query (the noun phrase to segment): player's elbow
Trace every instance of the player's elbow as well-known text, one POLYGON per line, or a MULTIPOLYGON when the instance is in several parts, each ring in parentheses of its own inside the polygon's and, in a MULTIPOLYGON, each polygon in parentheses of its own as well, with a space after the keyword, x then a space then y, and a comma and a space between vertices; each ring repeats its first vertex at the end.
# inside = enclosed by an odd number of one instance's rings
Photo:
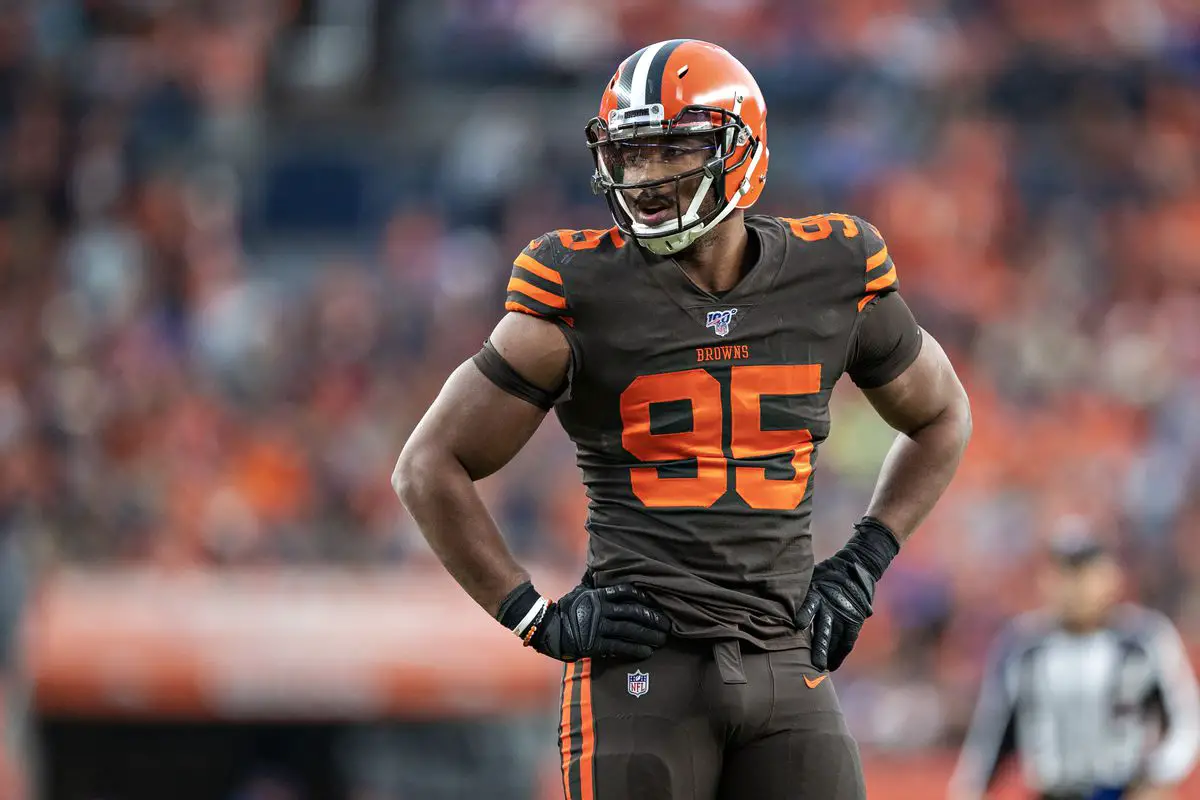
POLYGON ((972 414, 968 397, 959 382, 955 379, 951 384, 942 388, 933 407, 937 409, 927 420, 906 432, 911 436, 926 442, 949 460, 956 461, 961 458, 971 438, 973 427, 972 414))
POLYGON ((428 491, 429 478, 437 473, 432 466, 434 458, 431 449, 418 436, 412 436, 402 449, 392 473, 391 482, 394 491, 403 506, 411 511, 422 495, 428 491))
POLYGON ((406 500, 413 490, 413 472, 411 462, 403 450, 392 471, 391 482, 394 492, 401 503, 407 508, 408 504, 406 500))
POLYGON ((973 430, 973 418, 969 398, 961 384, 957 384, 956 390, 952 395, 949 405, 949 416, 952 421, 959 445, 960 452, 964 451, 970 440, 973 430))

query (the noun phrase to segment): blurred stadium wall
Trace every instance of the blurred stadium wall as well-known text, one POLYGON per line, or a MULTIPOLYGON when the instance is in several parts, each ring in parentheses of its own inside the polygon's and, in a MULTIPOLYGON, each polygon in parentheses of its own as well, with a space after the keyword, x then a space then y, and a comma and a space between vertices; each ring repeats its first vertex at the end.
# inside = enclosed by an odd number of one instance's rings
MULTIPOLYGON (((869 217, 888 237, 911 306, 949 350, 972 394, 977 430, 959 479, 889 575, 877 614, 837 682, 850 723, 866 751, 873 800, 939 797, 974 696, 984 647, 1006 617, 1036 602, 1031 575, 1038 543, 1062 513, 1086 513, 1121 545, 1136 596, 1170 614, 1200 657, 1200 5, 1190 0, 591 0, 8 0, 0 5, 0 691, 0 798, 243 800, 554 797, 554 667, 513 644, 445 580, 387 484, 403 439, 453 366, 476 349, 500 313, 509 260, 530 237, 554 227, 607 227, 607 210, 589 194, 582 128, 618 58, 650 41, 686 35, 720 42, 754 69, 770 105, 772 173, 760 210, 792 216, 837 209, 869 217)), ((551 418, 516 463, 483 488, 515 547, 549 586, 569 587, 581 569, 585 507, 569 444, 551 418)), ((842 393, 818 476, 817 551, 831 553, 861 510, 889 437, 853 392, 842 393)))

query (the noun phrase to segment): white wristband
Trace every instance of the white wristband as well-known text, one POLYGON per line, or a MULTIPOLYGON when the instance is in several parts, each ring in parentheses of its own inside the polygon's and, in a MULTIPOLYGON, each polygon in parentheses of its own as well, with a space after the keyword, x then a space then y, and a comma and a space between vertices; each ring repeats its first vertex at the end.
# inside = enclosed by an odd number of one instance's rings
POLYGON ((540 596, 517 626, 513 629, 513 633, 519 637, 523 638, 531 625, 536 621, 547 607, 549 603, 544 596, 540 596))

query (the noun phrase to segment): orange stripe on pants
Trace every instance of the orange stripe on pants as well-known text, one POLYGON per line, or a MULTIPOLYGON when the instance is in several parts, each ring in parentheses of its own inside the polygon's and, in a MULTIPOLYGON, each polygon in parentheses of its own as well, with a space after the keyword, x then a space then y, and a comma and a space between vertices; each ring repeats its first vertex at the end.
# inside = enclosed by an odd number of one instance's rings
POLYGON ((571 752, 571 740, 572 736, 570 711, 573 701, 574 679, 579 662, 568 662, 565 669, 559 734, 560 738, 561 765, 564 796, 567 800, 580 800, 571 797, 570 786, 568 778, 571 752))
POLYGON ((582 796, 579 800, 594 800, 594 779, 593 766, 595 751, 594 723, 592 705, 591 672, 592 663, 590 659, 583 659, 579 677, 582 747, 580 759, 580 780, 582 796))

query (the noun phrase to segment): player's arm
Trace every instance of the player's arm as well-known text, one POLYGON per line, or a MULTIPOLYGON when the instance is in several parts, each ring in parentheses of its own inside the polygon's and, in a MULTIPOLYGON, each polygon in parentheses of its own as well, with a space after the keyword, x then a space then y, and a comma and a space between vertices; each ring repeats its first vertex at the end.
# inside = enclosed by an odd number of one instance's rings
POLYGON ((641 590, 627 584, 598 589, 580 586, 555 602, 540 595, 513 556, 473 484, 506 465, 527 442, 565 387, 572 356, 562 326, 572 324, 560 273, 530 255, 539 246, 533 242, 515 263, 506 306, 511 312, 499 324, 481 352, 454 372, 403 448, 392 477, 394 488, 442 563, 470 596, 504 625, 537 651, 566 661, 595 655, 642 659, 664 642, 669 623, 641 590))
POLYGON ((836 670, 853 648, 864 621, 872 614, 875 586, 907 537, 944 491, 960 460, 971 430, 970 410, 963 390, 941 346, 918 326, 898 293, 874 300, 859 327, 848 371, 878 412, 899 433, 885 461, 867 514, 855 524, 853 536, 837 554, 815 566, 809 591, 798 617, 800 627, 812 626, 812 662, 820 669, 836 670))
POLYGON ((904 541, 932 509, 951 481, 970 437, 972 422, 967 396, 945 352, 932 336, 922 331, 920 351, 915 360, 899 376, 882 386, 864 389, 864 394, 879 414, 898 434, 884 462, 866 514, 888 528, 900 542, 904 541))
POLYGON ((473 484, 505 466, 524 446, 544 419, 555 389, 563 384, 569 364, 569 346, 555 324, 524 314, 510 313, 501 320, 489 339, 493 352, 464 362, 452 374, 405 444, 393 474, 393 487, 439 559, 469 595, 495 617, 504 598, 529 576, 514 558, 473 484), (526 399, 510 392, 483 372, 496 355, 529 384, 526 399))
POLYGON ((872 614, 875 586, 899 550, 900 546, 932 508, 949 483, 961 459, 972 429, 968 399, 944 351, 930 335, 921 330, 899 294, 895 267, 877 230, 861 219, 855 226, 858 241, 863 244, 863 288, 855 299, 859 314, 847 357, 846 370, 884 420, 899 433, 886 458, 866 515, 855 524, 853 536, 837 554, 815 566, 808 594, 797 616, 798 626, 812 626, 812 654, 814 666, 835 671, 852 650, 864 622, 872 614))
POLYGON ((1146 785, 1133 793, 1133 798, 1158 797, 1161 791, 1179 784, 1185 779, 1194 767, 1200 747, 1200 690, 1180 637, 1168 620, 1159 616, 1155 621, 1149 648, 1163 706, 1165 729, 1162 739, 1148 756, 1145 774, 1146 785))
POLYGON ((921 328, 898 293, 897 269, 878 230, 864 221, 860 240, 866 269, 864 295, 860 301, 860 320, 845 368, 879 414, 898 434, 884 463, 866 515, 888 529, 902 543, 931 510, 948 485, 960 461, 971 433, 971 414, 967 396, 943 348, 921 328))

